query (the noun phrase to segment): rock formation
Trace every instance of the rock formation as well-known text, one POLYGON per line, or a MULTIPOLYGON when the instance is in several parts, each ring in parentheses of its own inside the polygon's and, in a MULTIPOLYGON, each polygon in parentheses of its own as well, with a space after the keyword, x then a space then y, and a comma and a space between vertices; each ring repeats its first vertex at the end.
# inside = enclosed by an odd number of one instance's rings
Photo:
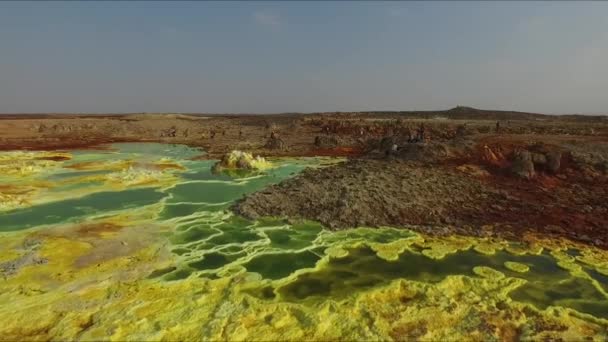
POLYGON ((511 168, 512 173, 517 176, 522 178, 529 179, 533 178, 535 175, 535 169, 533 160, 532 155, 528 150, 522 150, 515 153, 513 158, 513 162, 511 168))
POLYGON ((229 153, 225 154, 220 161, 215 164, 212 168, 213 172, 218 172, 226 170, 245 170, 243 171, 261 170, 266 169, 271 167, 271 164, 263 158, 259 156, 255 157, 250 153, 234 150, 229 153))
POLYGON ((315 138, 314 145, 319 148, 334 148, 338 146, 339 144, 338 139, 332 136, 316 136, 315 138))
POLYGON ((273 132, 268 140, 264 146, 265 148, 275 150, 287 150, 285 142, 281 139, 279 138, 278 134, 277 134, 273 132))

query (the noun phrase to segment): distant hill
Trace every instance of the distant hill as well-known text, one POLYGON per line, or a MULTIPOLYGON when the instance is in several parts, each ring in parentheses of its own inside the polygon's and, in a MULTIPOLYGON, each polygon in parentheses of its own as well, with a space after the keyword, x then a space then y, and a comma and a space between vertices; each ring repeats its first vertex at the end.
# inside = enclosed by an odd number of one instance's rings
POLYGON ((485 110, 462 106, 458 106, 446 111, 446 116, 452 119, 457 119, 461 118, 470 119, 480 119, 503 120, 543 120, 552 118, 554 116, 543 114, 523 112, 509 111, 485 110))
POLYGON ((438 111, 378 111, 350 113, 316 113, 319 114, 334 114, 353 115, 369 117, 378 115, 393 118, 417 118, 424 119, 441 118, 457 120, 494 120, 498 121, 517 120, 559 120, 589 122, 604 122, 608 123, 608 116, 604 115, 583 115, 579 114, 557 115, 523 112, 513 111, 487 110, 464 106, 458 106, 448 110, 438 111))
POLYGON ((494 120, 498 121, 517 120, 556 120, 601 123, 608 123, 608 115, 587 115, 579 114, 557 115, 524 112, 480 109, 466 106, 457 106, 448 110, 432 111, 374 111, 352 112, 330 112, 298 113, 294 112, 273 114, 269 113, 235 113, 231 114, 223 113, 111 113, 104 114, 100 113, 91 114, 81 113, 56 113, 0 114, 0 119, 22 119, 61 118, 79 117, 84 118, 117 118, 127 116, 132 117, 155 116, 170 116, 186 119, 194 117, 203 116, 238 117, 248 116, 269 118, 273 117, 294 118, 302 115, 323 116, 327 115, 356 118, 372 118, 376 117, 389 118, 431 119, 436 118, 459 120, 494 120))

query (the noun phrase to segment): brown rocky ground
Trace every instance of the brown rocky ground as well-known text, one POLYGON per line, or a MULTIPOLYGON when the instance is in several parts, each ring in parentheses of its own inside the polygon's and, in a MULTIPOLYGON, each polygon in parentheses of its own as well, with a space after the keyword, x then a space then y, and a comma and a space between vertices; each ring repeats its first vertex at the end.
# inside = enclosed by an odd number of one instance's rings
POLYGON ((438 234, 504 235, 517 238, 524 231, 557 235, 608 248, 608 176, 608 120, 604 117, 553 117, 536 114, 477 110, 460 106, 446 112, 335 113, 264 115, 131 114, 127 115, 0 115, 0 150, 31 149, 53 150, 90 147, 105 143, 147 141, 184 144, 203 147, 208 153, 201 157, 217 159, 226 152, 237 149, 267 156, 298 156, 331 155, 352 157, 349 161, 329 168, 307 171, 299 176, 249 196, 233 207, 236 212, 249 217, 270 215, 319 220, 334 230, 362 225, 407 227, 438 234), (426 143, 407 143, 421 125, 425 126, 426 143), (399 150, 385 154, 395 144, 399 150), (501 120, 497 131, 496 120, 501 120))
POLYGON ((318 220, 333 230, 359 226, 383 226, 406 227, 428 233, 442 235, 453 233, 478 236, 499 236, 515 239, 524 232, 557 235, 608 248, 608 227, 608 183, 605 175, 590 181, 581 179, 574 183, 555 177, 543 175, 531 181, 524 181, 501 175, 494 175, 472 164, 431 166, 409 161, 397 160, 390 161, 367 159, 358 159, 325 169, 308 170, 298 176, 247 197, 233 207, 236 212, 247 217, 272 216, 318 220))
MULTIPOLYGON (((274 216, 317 220, 334 229, 362 226, 397 226, 442 235, 454 233, 479 236, 499 236, 516 239, 526 233, 559 236, 604 248, 608 247, 608 175, 608 140, 602 125, 586 127, 594 135, 582 135, 580 130, 563 134, 551 134, 559 124, 545 124, 546 129, 537 128, 538 132, 513 133, 502 129, 497 133, 472 133, 454 137, 440 138, 432 142, 410 144, 404 141, 403 135, 395 134, 390 142, 398 145, 400 149, 387 157, 382 153, 383 143, 377 143, 367 150, 367 156, 325 169, 310 170, 294 178, 247 197, 234 206, 234 211, 247 217, 274 216), (531 156, 524 166, 517 158, 523 151, 531 156)), ((518 122, 517 126, 524 126, 526 122, 518 122)))

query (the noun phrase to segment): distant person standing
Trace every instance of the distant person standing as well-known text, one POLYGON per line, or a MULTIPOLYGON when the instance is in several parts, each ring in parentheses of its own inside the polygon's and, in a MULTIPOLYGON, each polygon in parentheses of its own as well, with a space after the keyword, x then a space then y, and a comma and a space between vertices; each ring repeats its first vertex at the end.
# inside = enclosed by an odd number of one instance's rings
POLYGON ((500 123, 498 120, 496 123, 496 133, 498 133, 500 129, 500 123))

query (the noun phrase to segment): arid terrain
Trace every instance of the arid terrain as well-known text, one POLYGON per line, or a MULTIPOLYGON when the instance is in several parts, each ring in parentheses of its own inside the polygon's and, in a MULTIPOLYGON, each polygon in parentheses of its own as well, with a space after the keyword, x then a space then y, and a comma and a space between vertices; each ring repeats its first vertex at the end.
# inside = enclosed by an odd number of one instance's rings
POLYGON ((606 340, 608 329, 608 125, 607 117, 551 116, 523 113, 487 111, 459 107, 444 112, 334 113, 263 115, 141 114, 104 115, 2 115, 0 121, 0 275, 0 341, 59 340, 294 340, 418 340, 433 341, 456 340, 606 340))
POLYGON ((312 170, 244 198, 233 207, 234 211, 248 218, 267 216, 317 220, 333 230, 363 226, 402 226, 432 234, 444 235, 452 233, 479 236, 497 235, 516 238, 524 232, 559 236, 604 248, 608 247, 608 151, 608 119, 604 116, 553 116, 527 113, 479 110, 467 107, 457 107, 447 111, 409 112, 324 113, 267 115, 132 114, 88 115, 46 114, 0 116, 0 150, 55 150, 92 147, 111 142, 159 142, 184 144, 204 148, 207 153, 199 158, 215 159, 232 150, 241 150, 264 156, 347 156, 348 161, 329 168, 312 170))

